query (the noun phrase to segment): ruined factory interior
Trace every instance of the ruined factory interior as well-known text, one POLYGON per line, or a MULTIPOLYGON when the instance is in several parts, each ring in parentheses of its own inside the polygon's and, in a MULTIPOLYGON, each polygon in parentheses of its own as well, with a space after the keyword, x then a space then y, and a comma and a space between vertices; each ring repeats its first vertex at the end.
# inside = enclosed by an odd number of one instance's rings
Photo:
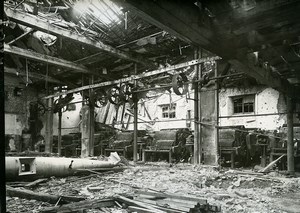
POLYGON ((88 0, 4 0, 1 4, 1 67, 1 97, 3 137, 1 141, 1 212, 55 212, 170 213, 189 212, 193 213, 222 212, 271 212, 275 213, 300 212, 300 0, 290 0, 88 0))

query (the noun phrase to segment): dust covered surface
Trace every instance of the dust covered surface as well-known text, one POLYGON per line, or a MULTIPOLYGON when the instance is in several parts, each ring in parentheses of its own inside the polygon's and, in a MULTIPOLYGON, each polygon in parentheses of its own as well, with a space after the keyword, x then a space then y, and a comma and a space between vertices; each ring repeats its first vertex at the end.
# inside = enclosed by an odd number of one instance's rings
MULTIPOLYGON (((274 172, 267 175, 261 175, 248 170, 242 170, 222 169, 215 167, 186 164, 181 164, 171 165, 167 163, 159 162, 155 163, 140 164, 133 166, 129 166, 124 171, 118 172, 106 172, 99 174, 92 174, 84 176, 72 176, 64 178, 51 177, 46 183, 42 183, 31 189, 35 192, 41 192, 55 195, 74 196, 83 197, 88 200, 110 198, 120 195, 135 196, 135 190, 150 190, 183 195, 195 196, 206 199, 209 204, 220 206, 222 212, 299 212, 300 206, 300 178, 288 178, 274 172)), ((6 197, 7 212, 38 212, 47 207, 55 206, 56 205, 34 200, 29 200, 13 197, 6 197)), ((97 209, 86 209, 85 212, 130 212, 120 204, 113 207, 108 207, 97 209)), ((6 184, 13 186, 13 183, 6 184)))

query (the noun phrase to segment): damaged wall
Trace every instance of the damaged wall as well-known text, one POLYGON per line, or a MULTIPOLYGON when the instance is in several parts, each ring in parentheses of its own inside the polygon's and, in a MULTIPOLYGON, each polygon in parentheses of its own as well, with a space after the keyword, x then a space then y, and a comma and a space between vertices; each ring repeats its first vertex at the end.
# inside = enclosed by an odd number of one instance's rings
POLYGON ((25 128, 29 129, 28 116, 29 118, 29 102, 37 100, 37 91, 33 89, 30 85, 26 87, 24 81, 20 78, 16 76, 5 75, 5 84, 4 88, 5 92, 5 134, 20 135, 25 128))
POLYGON ((220 116, 229 116, 225 118, 220 118, 220 125, 222 126, 243 125, 247 128, 259 128, 269 130, 273 130, 278 128, 283 125, 286 121, 286 115, 283 114, 279 115, 276 113, 284 113, 286 110, 286 104, 283 96, 276 90, 262 86, 254 86, 249 88, 225 88, 221 89, 219 95, 219 102, 220 116), (238 96, 242 96, 245 95, 254 95, 254 113, 233 113, 233 98, 238 96), (276 115, 256 116, 260 114, 274 114, 276 115), (230 116, 236 116, 234 115, 240 116, 235 118, 231 117, 230 116))

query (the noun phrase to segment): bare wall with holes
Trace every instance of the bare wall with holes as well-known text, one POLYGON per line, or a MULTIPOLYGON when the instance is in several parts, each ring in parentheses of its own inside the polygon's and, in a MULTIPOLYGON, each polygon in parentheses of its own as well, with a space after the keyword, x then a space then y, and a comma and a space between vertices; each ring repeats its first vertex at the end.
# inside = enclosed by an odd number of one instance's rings
POLYGON ((273 130, 278 128, 283 125, 286 121, 286 114, 277 114, 286 112, 286 107, 285 98, 278 91, 271 88, 266 87, 262 86, 254 86, 246 89, 242 88, 230 88, 222 89, 219 94, 219 102, 220 116, 225 118, 220 118, 220 125, 222 126, 243 125, 247 128, 259 128, 269 130, 273 130), (256 116, 258 115, 265 115, 263 116, 256 116))

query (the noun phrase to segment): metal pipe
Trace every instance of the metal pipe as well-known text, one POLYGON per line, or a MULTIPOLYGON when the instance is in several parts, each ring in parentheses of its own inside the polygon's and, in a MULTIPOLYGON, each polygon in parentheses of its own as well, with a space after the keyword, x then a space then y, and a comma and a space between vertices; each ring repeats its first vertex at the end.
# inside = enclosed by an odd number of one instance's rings
POLYGON ((291 98, 289 97, 287 97, 287 108, 288 112, 287 117, 287 155, 287 161, 288 173, 292 175, 294 175, 295 171, 294 164, 294 143, 293 138, 294 140, 293 129, 293 103, 291 98))
MULTIPOLYGON (((134 98, 134 136, 133 153, 133 161, 136 162, 137 160, 137 141, 138 137, 137 139, 138 125, 138 102, 137 98, 134 98)), ((135 75, 137 72, 137 66, 136 62, 134 67, 135 71, 135 75)), ((134 81, 135 87, 137 86, 137 80, 134 81)))

